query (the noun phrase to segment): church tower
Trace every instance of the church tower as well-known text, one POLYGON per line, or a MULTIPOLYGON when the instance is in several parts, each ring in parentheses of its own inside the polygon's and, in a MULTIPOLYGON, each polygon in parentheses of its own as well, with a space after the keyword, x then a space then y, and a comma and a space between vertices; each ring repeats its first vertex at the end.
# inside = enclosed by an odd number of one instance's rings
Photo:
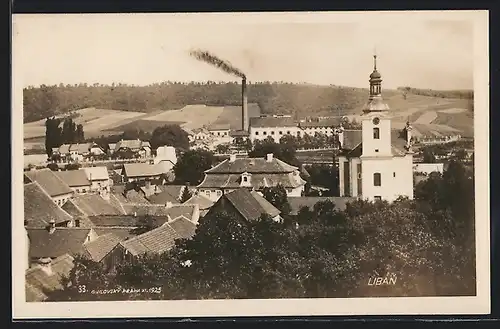
POLYGON ((362 110, 363 112, 361 116, 362 126, 362 138, 363 148, 361 157, 384 157, 392 155, 391 148, 391 122, 388 116, 389 106, 383 101, 382 94, 382 78, 377 69, 377 56, 374 54, 374 68, 369 80, 370 85, 369 92, 369 98, 362 110))

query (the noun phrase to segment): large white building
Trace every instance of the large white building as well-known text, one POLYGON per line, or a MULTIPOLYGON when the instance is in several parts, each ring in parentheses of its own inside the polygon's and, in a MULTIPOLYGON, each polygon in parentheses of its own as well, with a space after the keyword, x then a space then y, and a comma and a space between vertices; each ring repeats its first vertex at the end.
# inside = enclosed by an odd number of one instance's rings
POLYGON ((339 165, 339 173, 340 195, 345 196, 357 197, 371 201, 378 200, 385 200, 391 202, 400 196, 404 196, 413 199, 413 155, 411 149, 411 127, 408 122, 403 131, 392 131, 391 126, 391 121, 388 115, 389 108, 381 96, 381 76, 376 67, 376 56, 374 56, 374 70, 370 76, 370 89, 369 100, 363 108, 362 119, 361 142, 351 149, 347 149, 338 157, 339 165))
POLYGON ((250 119, 249 135, 252 143, 258 140, 264 140, 268 138, 268 137, 272 137, 277 144, 283 136, 287 135, 291 135, 296 136, 301 134, 301 129, 291 116, 262 116, 260 117, 255 117, 250 119))

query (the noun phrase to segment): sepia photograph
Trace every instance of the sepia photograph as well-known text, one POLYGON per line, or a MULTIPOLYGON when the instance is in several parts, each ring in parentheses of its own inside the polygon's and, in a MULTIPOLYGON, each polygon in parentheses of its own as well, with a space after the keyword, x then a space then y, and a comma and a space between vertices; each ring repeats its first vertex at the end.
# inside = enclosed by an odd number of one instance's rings
POLYGON ((489 236, 489 80, 487 11, 151 14, 14 14, 12 21, 13 138, 13 226, 13 316, 23 318, 173 317, 216 316, 431 314, 486 314, 490 311, 489 236))

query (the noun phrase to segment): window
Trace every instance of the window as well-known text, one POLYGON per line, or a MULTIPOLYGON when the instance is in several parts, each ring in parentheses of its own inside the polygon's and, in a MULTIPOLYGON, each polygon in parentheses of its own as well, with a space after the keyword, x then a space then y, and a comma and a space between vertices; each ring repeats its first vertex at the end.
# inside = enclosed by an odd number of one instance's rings
POLYGON ((218 190, 217 192, 217 196, 220 197, 222 195, 222 191, 218 190))
POLYGON ((378 128, 373 128, 373 138, 376 139, 380 139, 380 129, 378 128))
POLYGON ((220 132, 217 132, 217 135, 220 136, 220 132))
POLYGON ((279 131, 279 135, 282 135, 284 133, 281 131, 279 131))
POLYGON ((374 196, 375 201, 381 201, 382 200, 381 196, 374 196))
POLYGON ((381 186, 381 174, 379 173, 375 173, 373 174, 374 186, 381 186))
POLYGON ((396 177, 396 173, 394 171, 393 173, 393 177, 396 177))
POLYGON ((265 131, 264 130, 263 135, 267 135, 267 132, 265 131))
POLYGON ((207 197, 210 197, 210 191, 208 190, 206 190, 205 193, 207 197))
POLYGON ((287 131, 287 134, 290 134, 290 131, 287 131))
POLYGON ((379 149, 375 149, 375 152, 378 153, 379 151, 379 149))
POLYGON ((259 135, 259 132, 257 131, 256 130, 255 135, 259 135))
POLYGON ((243 181, 246 182, 248 181, 248 177, 247 176, 243 176, 243 181))
POLYGON ((271 135, 274 135, 276 133, 273 131, 271 131, 271 135))

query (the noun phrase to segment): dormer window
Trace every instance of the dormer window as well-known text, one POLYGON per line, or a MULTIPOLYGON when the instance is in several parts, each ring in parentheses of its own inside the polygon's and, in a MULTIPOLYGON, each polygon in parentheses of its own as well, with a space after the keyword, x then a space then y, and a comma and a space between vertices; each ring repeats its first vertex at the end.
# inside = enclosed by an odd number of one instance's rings
POLYGON ((245 173, 242 174, 241 177, 240 185, 243 186, 251 186, 251 174, 245 172, 245 173))

